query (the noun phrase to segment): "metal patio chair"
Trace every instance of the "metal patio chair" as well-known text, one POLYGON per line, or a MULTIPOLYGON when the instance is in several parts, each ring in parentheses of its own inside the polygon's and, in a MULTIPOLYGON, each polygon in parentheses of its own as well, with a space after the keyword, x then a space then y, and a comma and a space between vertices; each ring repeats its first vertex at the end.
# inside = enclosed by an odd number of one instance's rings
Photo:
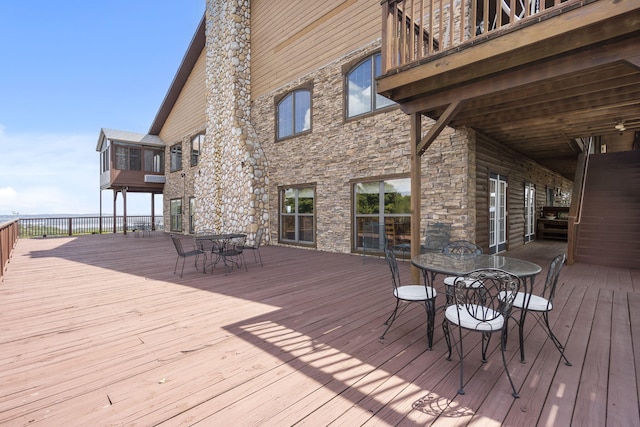
MULTIPOLYGON (((458 240, 446 244, 443 249, 443 253, 461 257, 468 256, 472 256, 478 254, 482 254, 483 252, 482 248, 476 244, 472 242, 464 240, 458 240)), ((455 276, 449 276, 444 279, 445 288, 447 304, 453 303, 453 286, 457 277, 455 276)))
POLYGON ((500 333, 500 347, 504 368, 510 383, 515 398, 519 397, 509 372, 505 355, 506 343, 506 334, 512 304, 520 288, 521 281, 518 277, 504 271, 496 269, 486 269, 475 271, 465 276, 459 277, 454 284, 454 302, 445 309, 445 315, 442 325, 449 352, 446 360, 451 360, 452 344, 456 347, 460 360, 460 381, 459 394, 464 394, 463 360, 464 356, 463 340, 471 337, 464 331, 478 332, 482 334, 481 350, 483 363, 487 362, 487 351, 491 336, 495 333, 500 333), (458 337, 455 341, 452 327, 458 327, 458 337))
POLYGON ((174 274, 176 274, 177 266, 181 257, 183 260, 180 276, 182 278, 183 274, 186 258, 191 257, 195 257, 195 267, 197 270, 198 259, 201 254, 204 258, 204 262, 206 266, 206 252, 201 249, 195 249, 185 252, 181 240, 175 234, 170 234, 171 238, 177 252, 177 258, 176 263, 174 269, 174 274))
POLYGON ((401 303, 407 303, 401 310, 402 312, 407 307, 408 303, 416 302, 424 304, 427 315, 427 335, 428 349, 432 348, 435 317, 435 301, 437 293, 435 289, 424 284, 402 284, 396 258, 394 252, 385 247, 385 257, 391 271, 393 290, 393 294, 396 300, 396 304, 394 309, 385 323, 387 326, 380 339, 384 339, 384 337, 399 314, 401 303))
POLYGON ((253 245, 248 246, 244 246, 244 249, 252 251, 254 255, 254 260, 257 264, 257 260, 259 256, 261 266, 263 266, 263 262, 262 261, 260 252, 260 248, 262 241, 264 230, 263 228, 259 228, 256 233, 255 237, 255 241, 253 245), (256 256, 257 253, 257 258, 256 256))

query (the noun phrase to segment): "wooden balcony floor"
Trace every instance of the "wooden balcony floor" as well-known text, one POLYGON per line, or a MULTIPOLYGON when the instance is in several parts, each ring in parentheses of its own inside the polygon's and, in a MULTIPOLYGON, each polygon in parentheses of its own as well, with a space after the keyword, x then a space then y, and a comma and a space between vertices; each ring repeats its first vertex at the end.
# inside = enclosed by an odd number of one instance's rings
MULTIPOLYGON (((494 338, 488 364, 480 364, 478 349, 470 349, 465 360, 466 395, 457 395, 459 360, 445 361, 446 347, 438 314, 433 351, 426 351, 425 310, 416 304, 402 314, 382 341, 383 324, 393 307, 389 271, 383 259, 330 253, 274 246, 262 247, 264 267, 253 263, 252 253, 247 253, 249 271, 235 270, 226 277, 221 267, 206 275, 187 264, 183 278, 173 274, 175 251, 168 236, 159 233, 150 238, 116 235, 20 240, 0 286, 0 426, 170 425, 396 425, 625 426, 640 425, 638 402, 640 335, 640 271, 579 264, 564 267, 551 320, 573 366, 565 366, 541 328, 528 321, 526 342, 527 364, 519 363, 516 331, 511 332, 508 348, 509 368, 522 397, 513 400, 494 338)), ((538 262, 544 268, 537 282, 541 283, 552 256, 566 249, 565 243, 537 241, 507 255, 538 262)), ((409 263, 402 262, 404 278, 409 278, 409 263)))

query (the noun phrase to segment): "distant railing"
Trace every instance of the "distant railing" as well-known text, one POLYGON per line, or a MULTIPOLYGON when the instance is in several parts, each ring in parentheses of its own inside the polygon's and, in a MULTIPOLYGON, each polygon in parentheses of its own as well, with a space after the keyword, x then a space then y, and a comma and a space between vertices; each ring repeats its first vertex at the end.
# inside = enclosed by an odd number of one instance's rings
POLYGON ((66 236, 90 234, 117 233, 124 233, 126 224, 126 231, 149 230, 163 229, 163 219, 155 217, 155 223, 150 215, 142 216, 127 216, 125 221, 125 217, 121 216, 108 216, 79 217, 21 218, 18 220, 19 228, 19 234, 20 238, 41 237, 66 236))
POLYGON ((582 0, 388 0, 382 1, 382 18, 383 72, 417 61, 443 51, 455 48, 466 42, 507 27, 512 27, 528 21, 533 22, 530 18, 569 2, 578 3, 582 0))
POLYGON ((18 220, 15 220, 0 224, 0 282, 3 278, 5 269, 11 257, 12 252, 18 239, 18 220))

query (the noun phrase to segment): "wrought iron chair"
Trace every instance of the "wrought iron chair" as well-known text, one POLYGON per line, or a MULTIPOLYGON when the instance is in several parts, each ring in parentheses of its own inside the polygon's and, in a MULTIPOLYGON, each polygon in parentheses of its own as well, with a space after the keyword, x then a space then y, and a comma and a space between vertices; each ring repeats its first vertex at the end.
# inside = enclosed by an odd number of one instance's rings
POLYGON ((182 269, 180 275, 182 278, 184 269, 186 258, 194 256, 195 258, 195 267, 197 270, 198 259, 200 255, 204 255, 204 262, 206 266, 206 251, 197 248, 190 251, 185 252, 181 240, 175 234, 170 234, 171 238, 177 252, 177 258, 176 263, 174 269, 174 274, 176 274, 177 266, 181 257, 183 260, 182 269))
MULTIPOLYGON (((443 247, 443 253, 461 257, 468 256, 472 256, 478 254, 482 254, 483 252, 482 248, 476 244, 472 242, 464 240, 458 240, 449 243, 443 247)), ((448 276, 444 280, 447 304, 451 304, 453 301, 453 286, 457 277, 455 276, 448 276)))
POLYGON ((244 249, 252 251, 254 255, 254 260, 257 264, 257 260, 259 256, 261 266, 263 266, 263 263, 261 258, 260 249, 262 238, 264 232, 264 228, 259 228, 256 233, 255 238, 255 242, 253 245, 249 246, 244 246, 244 249), (257 253, 257 258, 256 256, 257 253))
POLYGON ((504 368, 512 388, 514 398, 519 397, 508 370, 505 354, 506 342, 506 333, 512 304, 520 288, 521 282, 518 277, 504 271, 496 269, 485 269, 475 271, 463 277, 458 278, 454 284, 454 303, 447 307, 442 325, 449 352, 446 360, 451 360, 452 348, 452 343, 455 344, 460 360, 460 383, 459 394, 464 394, 463 361, 464 357, 463 338, 470 336, 462 330, 477 332, 482 333, 482 363, 486 362, 487 349, 493 333, 501 333, 500 346, 504 368), (457 327, 459 332, 457 342, 454 338, 452 327, 457 327))
MULTIPOLYGON (((560 273, 566 258, 566 254, 562 254, 555 257, 551 262, 542 293, 538 295, 522 292, 518 292, 513 303, 513 307, 521 310, 525 309, 528 314, 533 314, 537 322, 541 325, 560 353, 567 366, 572 366, 564 353, 564 347, 552 331, 549 321, 549 313, 553 308, 553 301, 560 273)), ((521 315, 521 320, 519 323, 519 340, 521 356, 521 361, 524 362, 524 340, 523 333, 524 323, 521 315)))
MULTIPOLYGON (((387 326, 380 339, 384 339, 384 337, 399 314, 399 311, 401 303, 409 303, 414 302, 423 303, 425 307, 427 315, 427 333, 428 349, 432 348, 435 317, 435 301, 437 293, 435 289, 424 284, 402 284, 396 258, 394 252, 385 247, 385 257, 391 271, 393 290, 393 294, 396 300, 396 306, 385 323, 387 326)), ((401 311, 408 307, 405 304, 401 311)))
POLYGON ((242 265, 246 266, 245 267, 245 271, 248 271, 243 252, 245 247, 246 237, 247 236, 235 238, 225 243, 221 253, 224 261, 225 266, 228 273, 232 268, 234 264, 238 269, 242 265))
MULTIPOLYGON (((445 245, 450 242, 451 225, 443 223, 437 222, 435 223, 428 223, 425 232, 424 243, 421 244, 420 251, 422 254, 430 252, 442 252, 445 245)), ((402 243, 393 246, 394 251, 410 252, 410 243, 402 243)))

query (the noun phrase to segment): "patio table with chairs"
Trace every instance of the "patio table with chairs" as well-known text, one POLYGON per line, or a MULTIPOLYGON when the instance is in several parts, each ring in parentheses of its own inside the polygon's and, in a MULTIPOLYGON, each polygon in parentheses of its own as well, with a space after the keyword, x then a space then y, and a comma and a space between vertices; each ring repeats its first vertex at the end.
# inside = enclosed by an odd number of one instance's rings
POLYGON ((225 274, 231 271, 233 266, 239 267, 244 264, 246 271, 247 268, 243 253, 245 244, 246 234, 240 233, 214 233, 198 235, 194 238, 199 249, 211 254, 211 262, 203 265, 203 273, 209 267, 214 268, 220 262, 224 263, 225 270, 225 274))

